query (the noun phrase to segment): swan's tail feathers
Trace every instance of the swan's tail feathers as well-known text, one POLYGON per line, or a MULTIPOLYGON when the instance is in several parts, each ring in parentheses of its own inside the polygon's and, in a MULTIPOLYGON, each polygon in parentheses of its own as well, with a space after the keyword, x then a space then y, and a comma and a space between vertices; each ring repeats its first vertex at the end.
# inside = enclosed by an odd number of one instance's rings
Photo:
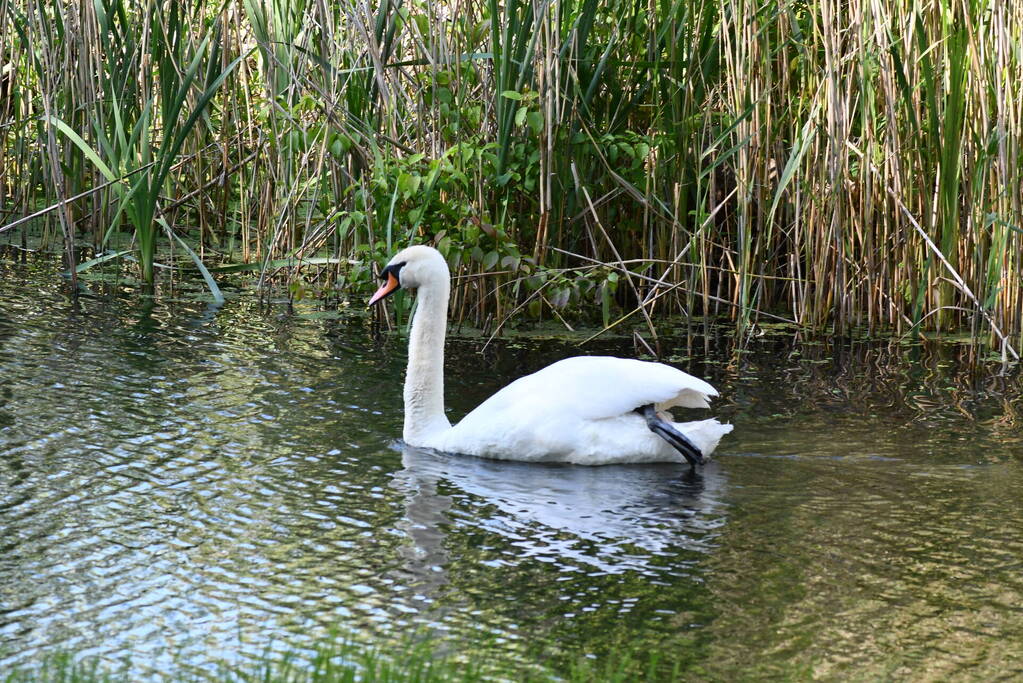
POLYGON ((714 418, 700 421, 681 423, 675 423, 675 427, 682 433, 695 445, 699 448, 705 457, 709 456, 713 453, 722 437, 733 430, 733 425, 720 423, 714 418))

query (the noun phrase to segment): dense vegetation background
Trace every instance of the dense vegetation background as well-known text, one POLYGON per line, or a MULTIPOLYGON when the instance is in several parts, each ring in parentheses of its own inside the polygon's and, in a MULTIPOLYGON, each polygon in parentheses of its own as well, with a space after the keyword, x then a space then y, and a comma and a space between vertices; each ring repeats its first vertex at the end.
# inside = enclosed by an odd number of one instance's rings
POLYGON ((254 268, 263 283, 287 284, 294 295, 369 288, 374 265, 408 242, 435 242, 459 271, 452 314, 479 324, 517 314, 599 317, 607 324, 631 313, 646 325, 669 313, 728 315, 744 326, 768 313, 809 328, 904 333, 918 329, 970 331, 1012 356, 1021 339, 1021 122, 1023 114, 1023 4, 975 0, 777 0, 551 1, 155 0, 0 0, 0 230, 9 243, 60 245, 81 274, 112 266, 152 283, 158 264, 209 271, 254 268))

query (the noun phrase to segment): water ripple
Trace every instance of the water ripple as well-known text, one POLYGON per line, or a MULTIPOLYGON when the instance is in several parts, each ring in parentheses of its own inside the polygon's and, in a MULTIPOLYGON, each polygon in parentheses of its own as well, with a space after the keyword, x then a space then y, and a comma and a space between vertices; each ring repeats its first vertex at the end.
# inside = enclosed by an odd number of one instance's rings
MULTIPOLYGON (((43 282, 11 289, 0 276, 0 667, 33 664, 41 653, 66 650, 113 664, 128 656, 140 677, 167 671, 211 671, 217 662, 259 660, 268 652, 306 651, 333 628, 362 637, 387 637, 424 627, 459 636, 486 633, 501 639, 492 651, 514 658, 526 644, 549 657, 611 652, 622 646, 685 654, 700 678, 905 678, 982 678, 1023 674, 1016 644, 1023 638, 1023 521, 1018 503, 1023 483, 1014 412, 991 407, 996 388, 979 384, 971 395, 930 376, 918 381, 880 366, 865 380, 824 366, 776 368, 779 354, 752 355, 740 375, 711 377, 724 389, 720 411, 738 425, 717 459, 694 478, 677 466, 585 468, 486 461, 394 446, 400 425, 401 341, 378 348, 359 324, 267 316, 244 296, 213 312, 202 305, 88 300, 73 308, 43 282)), ((500 383, 569 351, 555 346, 509 348, 494 356, 478 356, 472 343, 456 340, 451 347, 452 411, 457 416, 500 383)))

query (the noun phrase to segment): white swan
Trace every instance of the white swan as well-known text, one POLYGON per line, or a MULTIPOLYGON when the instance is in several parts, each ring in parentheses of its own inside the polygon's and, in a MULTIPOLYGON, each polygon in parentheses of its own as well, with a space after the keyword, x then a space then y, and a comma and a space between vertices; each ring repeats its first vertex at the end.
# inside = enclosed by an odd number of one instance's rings
POLYGON ((417 289, 418 302, 411 328, 404 394, 404 441, 411 446, 506 460, 561 462, 590 465, 651 462, 684 462, 701 464, 733 426, 712 419, 676 424, 663 412, 672 407, 704 408, 717 392, 710 384, 664 364, 611 357, 582 356, 565 359, 507 385, 452 427, 444 413, 443 388, 443 358, 450 284, 448 266, 439 252, 427 246, 413 246, 396 253, 379 276, 386 281, 370 300, 370 306, 400 288, 417 289))

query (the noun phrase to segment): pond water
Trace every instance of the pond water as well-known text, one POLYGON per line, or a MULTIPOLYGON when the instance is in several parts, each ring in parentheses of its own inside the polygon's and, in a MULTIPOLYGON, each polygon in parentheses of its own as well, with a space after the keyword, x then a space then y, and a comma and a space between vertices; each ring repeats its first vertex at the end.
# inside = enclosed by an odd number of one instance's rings
MULTIPOLYGON (((133 293, 81 299, 76 307, 63 297, 52 265, 0 265, 0 670, 32 666, 48 653, 65 651, 154 678, 167 671, 206 671, 314 646, 332 631, 372 642, 392 642, 415 631, 449 635, 454 646, 488 637, 489 657, 550 667, 585 654, 599 658, 623 649, 656 652, 694 678, 770 677, 980 679, 1023 676, 1023 432, 1017 379, 970 368, 971 347, 858 342, 828 345, 767 333, 734 355, 724 334, 673 348, 677 366, 710 379, 723 393, 713 412, 736 426, 698 477, 672 465, 584 467, 505 463, 400 448, 403 339, 375 336, 364 317, 321 318, 314 307, 260 309, 254 296, 238 293, 219 309, 167 295, 153 302, 133 293)), ((633 350, 620 341, 578 348, 564 341, 501 341, 481 352, 480 340, 464 337, 450 341, 447 366, 448 404, 455 419, 510 379, 569 354, 633 350)))

